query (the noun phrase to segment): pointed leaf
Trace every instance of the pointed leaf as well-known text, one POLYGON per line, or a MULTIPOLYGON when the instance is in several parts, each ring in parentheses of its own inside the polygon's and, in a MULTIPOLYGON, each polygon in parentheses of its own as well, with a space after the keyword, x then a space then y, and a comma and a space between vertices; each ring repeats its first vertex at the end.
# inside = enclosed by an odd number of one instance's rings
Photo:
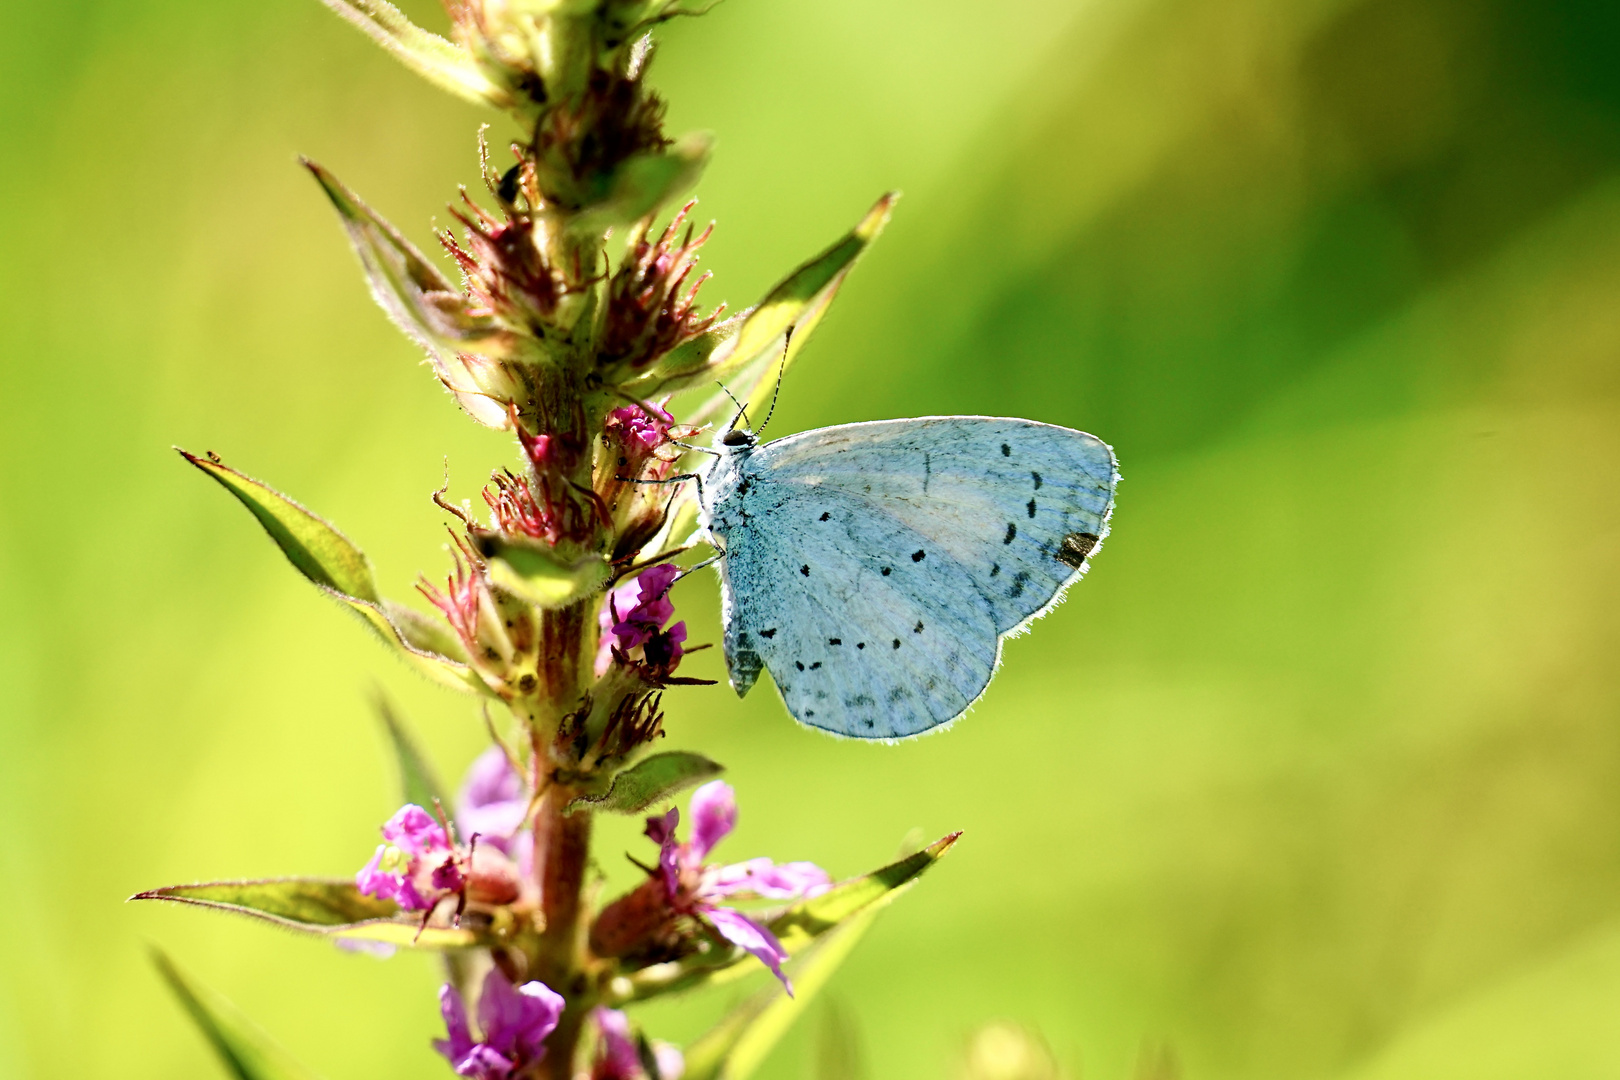
MULTIPOLYGON (((853 230, 820 254, 805 263, 772 289, 762 302, 743 317, 739 330, 728 346, 716 350, 707 368, 666 384, 667 390, 713 379, 737 383, 740 392, 746 394, 752 417, 773 391, 778 371, 793 360, 822 318, 857 259, 883 231, 899 194, 891 192, 880 199, 853 230), (782 339, 791 331, 785 350, 782 339)), ((699 410, 692 423, 705 423, 719 413, 728 399, 719 394, 699 410)))
MULTIPOLYGON (((888 905, 954 846, 961 832, 947 836, 922 850, 866 875, 837 884, 824 893, 754 917, 771 931, 790 955, 796 956, 835 930, 888 905)), ((628 976, 622 1001, 640 1000, 709 983, 728 981, 749 974, 748 954, 736 949, 727 952, 722 950, 647 967, 628 976)))
POLYGON ((459 948, 475 946, 480 939, 472 929, 429 926, 418 935, 420 917, 402 917, 396 904, 361 894, 352 880, 285 878, 171 886, 136 894, 131 900, 162 900, 216 909, 256 918, 292 930, 338 938, 348 938, 433 949, 459 948))
POLYGON ((503 430, 511 425, 506 403, 517 389, 496 360, 510 351, 514 338, 491 316, 469 316, 463 294, 402 234, 321 166, 304 158, 303 163, 322 186, 337 211, 361 265, 374 299, 398 328, 427 352, 436 375, 469 414, 484 425, 503 430))
POLYGON ((604 194, 572 219, 571 228, 580 233, 600 233, 610 228, 635 222, 656 212, 659 207, 685 192, 697 182, 712 152, 715 138, 707 132, 693 132, 681 137, 664 152, 633 155, 619 165, 607 181, 604 194))
POLYGON ((352 598, 375 604, 380 602, 370 566, 364 554, 332 525, 274 489, 223 465, 215 458, 198 456, 179 450, 184 458, 220 483, 246 506, 297 569, 313 583, 352 598))
POLYGON ((452 42, 415 25, 398 9, 384 0, 321 0, 327 7, 366 34, 414 71, 435 85, 473 103, 505 107, 513 103, 511 96, 489 79, 467 53, 452 42))
POLYGON ((777 982, 751 996, 685 1050, 684 1080, 744 1080, 753 1073, 854 948, 875 919, 882 906, 872 906, 821 939, 790 966, 796 994, 790 998, 777 982))
POLYGON ((315 1075, 293 1059, 223 997, 185 976, 164 953, 154 949, 150 955, 161 975, 212 1046, 228 1073, 239 1080, 314 1080, 315 1075))
POLYGON ((611 787, 605 794, 580 796, 569 803, 568 812, 584 809, 623 814, 636 814, 668 799, 688 787, 719 774, 724 767, 700 754, 678 751, 671 751, 652 755, 614 777, 611 787))
POLYGON ((400 775, 402 803, 412 803, 425 808, 433 808, 436 804, 446 807, 452 806, 430 765, 389 700, 379 692, 375 700, 377 711, 387 733, 394 752, 400 775))
POLYGON ((438 651, 439 647, 448 648, 447 636, 424 626, 425 617, 379 598, 370 565, 363 553, 332 525, 278 491, 225 465, 213 456, 200 457, 179 448, 180 455, 224 486, 253 514, 293 565, 318 588, 353 609, 384 641, 398 648, 412 665, 438 683, 458 689, 488 692, 483 683, 469 669, 458 644, 452 654, 438 651))
POLYGON ((568 606, 599 591, 607 581, 611 568, 601 555, 588 554, 572 562, 560 557, 556 550, 543 545, 518 542, 493 533, 479 532, 476 537, 480 553, 486 558, 489 578, 493 583, 520 598, 549 610, 568 606))

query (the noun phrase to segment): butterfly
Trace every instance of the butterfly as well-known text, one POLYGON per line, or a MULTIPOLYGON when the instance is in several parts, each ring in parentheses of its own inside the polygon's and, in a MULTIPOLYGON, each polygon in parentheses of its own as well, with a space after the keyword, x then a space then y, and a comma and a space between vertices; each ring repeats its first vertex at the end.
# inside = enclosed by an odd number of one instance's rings
POLYGON ((735 424, 715 441, 714 457, 699 474, 699 523, 719 554, 725 660, 733 689, 745 696, 767 668, 789 712, 802 724, 850 738, 892 740, 921 734, 960 717, 985 690, 999 661, 1001 640, 1051 609, 1086 570, 1108 530, 1118 473, 1112 448, 1085 432, 1021 419, 952 415, 861 423, 810 430, 765 444, 735 424))

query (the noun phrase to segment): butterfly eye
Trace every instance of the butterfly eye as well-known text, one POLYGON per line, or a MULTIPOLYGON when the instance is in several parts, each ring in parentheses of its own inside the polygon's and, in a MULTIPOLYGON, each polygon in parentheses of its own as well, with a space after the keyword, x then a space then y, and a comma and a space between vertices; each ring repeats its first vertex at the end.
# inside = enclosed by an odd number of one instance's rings
POLYGON ((738 447, 752 444, 753 438, 749 432, 739 429, 733 429, 726 432, 721 439, 722 445, 729 447, 738 447))

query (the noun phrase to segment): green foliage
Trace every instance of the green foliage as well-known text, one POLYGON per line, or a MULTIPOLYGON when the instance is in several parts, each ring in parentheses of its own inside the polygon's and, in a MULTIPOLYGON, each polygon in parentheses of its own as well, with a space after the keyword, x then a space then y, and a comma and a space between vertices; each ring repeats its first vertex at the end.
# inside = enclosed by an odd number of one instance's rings
POLYGON ((216 1052, 227 1072, 237 1080, 315 1080, 314 1074, 296 1062, 221 996, 189 978, 161 951, 153 949, 150 957, 160 974, 216 1052))
MULTIPOLYGON (((922 850, 861 877, 837 884, 824 893, 756 917, 775 935, 789 954, 797 957, 843 929, 859 924, 863 927, 856 934, 864 933, 864 923, 914 885, 919 877, 949 852, 961 835, 960 831, 940 839, 922 850)), ((700 955, 678 962, 656 965, 629 976, 625 981, 628 1000, 645 999, 735 977, 749 972, 742 962, 748 955, 736 949, 700 955)))
POLYGON ((472 103, 503 107, 512 104, 511 96, 490 79, 462 48, 413 24, 401 11, 385 0, 321 0, 326 6, 370 37, 409 68, 436 86, 472 103))
POLYGON ((707 164, 714 146, 714 136, 705 132, 694 132, 681 137, 665 152, 638 154, 619 164, 602 182, 603 192, 570 221, 571 229, 580 234, 600 234, 605 230, 633 223, 654 214, 663 206, 695 185, 707 164))
POLYGON ((569 810, 583 809, 622 814, 636 814, 669 799, 686 788, 718 775, 724 767, 699 754, 681 751, 671 751, 652 755, 615 775, 608 791, 598 796, 583 796, 571 802, 569 810))
POLYGON ((287 929, 333 937, 431 949, 465 948, 479 943, 479 936, 470 928, 423 927, 420 918, 402 917, 396 904, 362 894, 351 880, 330 880, 310 878, 284 878, 247 881, 228 881, 165 887, 136 894, 131 900, 159 900, 210 908, 260 919, 287 929))
POLYGON ((866 907, 807 948, 788 968, 796 990, 792 997, 775 982, 746 999, 715 1026, 687 1048, 685 1080, 746 1080, 812 1001, 870 927, 882 905, 866 907))
POLYGON ((495 534, 480 533, 480 552, 486 557, 489 577, 492 582, 516 596, 546 609, 565 607, 600 591, 612 573, 609 564, 600 554, 586 554, 570 561, 561 556, 556 548, 538 543, 529 543, 495 534))
POLYGON ((399 773, 402 803, 413 803, 431 811, 437 805, 449 809, 452 805, 433 769, 393 704, 386 696, 379 692, 375 699, 375 706, 392 748, 399 773))
POLYGON ((459 646, 425 616, 380 598, 366 556, 333 526, 278 491, 227 466, 212 456, 202 457, 180 450, 181 455, 232 493, 251 512, 290 561, 310 582, 357 613, 384 641, 396 647, 415 668, 440 683, 460 690, 484 690, 483 684, 469 671, 459 646))
MULTIPOLYGON (((898 192, 884 195, 849 233, 790 273, 752 309, 670 355, 654 372, 665 391, 714 380, 737 382, 750 396, 751 411, 756 411, 772 390, 778 372, 791 362, 819 322, 855 263, 882 231, 898 198, 898 192)), ((693 423, 705 422, 722 411, 729 399, 719 394, 693 413, 693 423)))

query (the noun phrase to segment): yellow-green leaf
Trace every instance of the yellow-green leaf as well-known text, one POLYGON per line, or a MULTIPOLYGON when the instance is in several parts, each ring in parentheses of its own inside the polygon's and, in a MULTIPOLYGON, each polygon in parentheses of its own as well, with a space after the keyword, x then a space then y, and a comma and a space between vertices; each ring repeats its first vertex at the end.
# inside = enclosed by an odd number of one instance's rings
POLYGON ((751 996, 685 1050, 685 1080, 743 1080, 752 1074, 864 936, 882 907, 873 905, 818 941, 788 967, 796 991, 792 998, 775 982, 751 996))
POLYGON ((668 799, 686 788, 717 775, 723 770, 723 766, 699 754, 681 751, 672 751, 652 755, 616 775, 606 794, 581 796, 570 803, 567 810, 584 809, 623 814, 636 814, 668 799))
POLYGON ((459 644, 429 623, 425 616, 382 599, 378 594, 369 562, 363 553, 331 524, 271 487, 226 466, 212 455, 201 457, 179 449, 181 455, 232 493, 256 518, 294 567, 321 590, 351 608, 386 642, 397 648, 414 667, 438 683, 464 691, 489 692, 469 668, 459 644))
POLYGON ((387 733, 400 775, 400 790, 403 803, 413 803, 424 808, 433 808, 436 803, 445 807, 451 806, 434 771, 388 698, 379 691, 375 700, 376 709, 387 733))
POLYGON ((473 103, 505 107, 512 104, 512 96, 488 78, 468 53, 450 41, 415 25, 400 10, 384 0, 321 0, 327 7, 371 38, 411 69, 438 87, 473 103))
POLYGON ((185 459, 215 479, 246 506, 294 566, 313 583, 352 598, 377 605, 380 601, 368 560, 358 548, 329 523, 281 493, 222 464, 216 457, 201 457, 179 449, 185 459))
MULTIPOLYGON (((770 912, 761 913, 755 917, 772 931, 789 954, 797 956, 831 933, 879 910, 915 883, 917 879, 952 848, 962 833, 954 833, 915 853, 864 876, 839 883, 825 893, 770 912)), ((747 953, 733 949, 655 965, 633 973, 624 981, 625 991, 618 1001, 645 999, 710 983, 728 981, 747 973, 747 953)))
POLYGON ((712 152, 714 139, 708 132, 694 132, 683 136, 663 152, 634 155, 618 166, 606 182, 604 194, 570 220, 570 227, 581 233, 600 233, 609 228, 637 221, 656 212, 658 208, 691 188, 698 180, 712 152))
POLYGON ((352 880, 284 878, 243 881, 229 881, 165 887, 134 895, 131 900, 159 900, 204 907, 244 915, 290 929, 337 938, 351 938, 433 949, 472 947, 479 939, 472 929, 429 926, 422 931, 420 918, 402 914, 396 904, 361 893, 352 880))
MULTIPOLYGON (((740 328, 727 344, 717 348, 707 368, 666 384, 666 389, 689 386, 707 378, 736 384, 736 391, 746 395, 750 416, 756 418, 776 383, 777 373, 794 359, 821 319, 856 261, 879 235, 888 220, 899 193, 892 192, 883 196, 851 231, 827 249, 796 269, 741 319, 740 328)), ((721 413, 728 399, 721 393, 699 409, 692 422, 705 423, 721 413)))
POLYGON ((493 533, 481 533, 476 538, 480 552, 487 559, 487 570, 490 581, 515 596, 546 609, 566 607, 601 590, 609 578, 611 567, 601 555, 589 554, 573 560, 562 558, 554 549, 538 543, 531 544, 513 541, 493 533))
POLYGON ((164 953, 153 949, 152 959, 160 974, 207 1039, 229 1074, 239 1080, 315 1080, 315 1074, 297 1062, 223 997, 183 974, 164 953))

